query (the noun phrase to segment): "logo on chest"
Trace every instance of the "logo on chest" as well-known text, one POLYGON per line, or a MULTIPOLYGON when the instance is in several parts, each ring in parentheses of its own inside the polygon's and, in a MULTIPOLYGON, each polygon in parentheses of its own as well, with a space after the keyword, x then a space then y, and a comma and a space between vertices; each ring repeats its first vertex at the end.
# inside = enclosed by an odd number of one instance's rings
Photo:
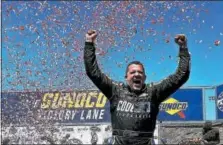
POLYGON ((126 101, 121 100, 118 102, 117 109, 115 109, 119 112, 123 112, 138 113, 145 114, 150 113, 151 107, 150 102, 134 102, 134 103, 126 101))

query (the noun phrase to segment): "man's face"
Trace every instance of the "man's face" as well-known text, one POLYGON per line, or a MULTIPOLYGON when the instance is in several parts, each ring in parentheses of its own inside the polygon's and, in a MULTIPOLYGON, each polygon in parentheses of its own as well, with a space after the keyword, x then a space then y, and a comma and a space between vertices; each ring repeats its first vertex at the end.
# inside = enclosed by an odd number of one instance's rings
POLYGON ((126 75, 126 81, 128 85, 129 85, 131 89, 138 91, 141 90, 144 84, 146 78, 145 73, 143 69, 142 65, 136 64, 132 64, 128 67, 128 71, 126 75))

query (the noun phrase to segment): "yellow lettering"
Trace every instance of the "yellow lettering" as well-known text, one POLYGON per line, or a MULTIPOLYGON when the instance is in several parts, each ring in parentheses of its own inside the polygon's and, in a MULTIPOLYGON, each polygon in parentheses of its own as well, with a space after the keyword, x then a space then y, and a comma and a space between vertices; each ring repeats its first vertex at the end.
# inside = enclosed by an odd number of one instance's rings
POLYGON ((97 98, 98 93, 96 92, 89 92, 88 95, 85 106, 87 108, 93 108, 93 107, 95 103, 91 101, 91 97, 96 97, 97 98))
POLYGON ((41 107, 43 109, 44 109, 50 108, 51 102, 52 104, 51 99, 53 98, 54 94, 52 93, 45 93, 42 100, 41 107))
POLYGON ((67 93, 63 94, 65 93, 61 93, 62 103, 61 104, 61 108, 66 108, 67 102, 66 97, 67 93))
POLYGON ((55 93, 45 93, 42 99, 41 108, 45 109, 48 108, 56 109, 59 108, 68 108, 70 109, 74 107, 75 108, 84 108, 82 107, 90 108, 94 108, 94 107, 98 108, 102 108, 105 106, 107 99, 104 95, 103 93, 97 92, 89 92, 87 95, 87 92, 73 92, 72 94, 70 93, 63 93, 57 92, 55 93), (97 99, 97 101, 96 102, 93 100, 97 99))
POLYGON ((99 93, 96 104, 96 107, 101 108, 103 108, 105 106, 107 99, 104 95, 103 93, 99 93))
POLYGON ((55 93, 53 99, 52 106, 51 107, 52 109, 56 109, 59 108, 58 102, 59 96, 60 98, 60 93, 55 93))
POLYGON ((66 101, 63 102, 67 104, 64 105, 68 108, 72 108, 73 107, 73 103, 71 94, 70 93, 66 93, 65 98, 66 101))
POLYGON ((84 106, 86 95, 86 93, 82 92, 84 93, 78 93, 76 97, 76 100, 74 106, 76 108, 82 108, 84 106))
POLYGON ((64 100, 62 96, 60 95, 62 94, 59 94, 58 107, 61 108, 63 104, 63 100, 64 100))
POLYGON ((81 107, 84 107, 84 105, 86 101, 87 94, 85 92, 81 99, 81 104, 80 102, 81 107))
POLYGON ((72 108, 75 107, 76 100, 77 96, 77 92, 74 91, 71 96, 72 96, 71 101, 72 99, 72 103, 68 104, 68 108, 72 108))

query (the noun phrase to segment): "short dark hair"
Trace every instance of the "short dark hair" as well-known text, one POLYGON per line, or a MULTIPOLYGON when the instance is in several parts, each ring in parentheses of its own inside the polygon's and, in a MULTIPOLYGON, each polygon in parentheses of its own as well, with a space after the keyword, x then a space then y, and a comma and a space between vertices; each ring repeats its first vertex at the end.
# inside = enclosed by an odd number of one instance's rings
POLYGON ((133 64, 140 65, 142 66, 144 74, 145 72, 144 65, 139 61, 133 61, 129 63, 126 68, 126 72, 125 76, 127 76, 129 66, 133 64))

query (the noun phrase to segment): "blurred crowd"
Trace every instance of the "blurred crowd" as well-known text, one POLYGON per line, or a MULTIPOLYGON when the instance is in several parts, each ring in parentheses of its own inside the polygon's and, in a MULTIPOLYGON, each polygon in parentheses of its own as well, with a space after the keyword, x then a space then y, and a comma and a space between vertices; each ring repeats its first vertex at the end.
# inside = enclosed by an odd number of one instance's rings
POLYGON ((2 144, 55 144, 95 144, 93 145, 100 144, 110 144, 111 140, 111 126, 109 125, 93 126, 81 126, 51 127, 50 128, 37 126, 33 127, 28 126, 24 127, 17 127, 12 125, 8 127, 2 127, 2 144))
MULTIPOLYGON (((90 144, 95 145, 99 144, 110 145, 112 144, 112 136, 111 138, 112 130, 111 125, 102 125, 80 126, 53 126, 48 125, 30 126, 16 126, 11 124, 11 125, 6 127, 2 126, 2 144, 52 144, 50 145, 57 144, 90 144)), ((182 139, 183 140, 177 144, 182 145, 189 145, 193 144, 202 145, 216 145, 220 143, 220 139, 219 128, 213 127, 212 122, 208 121, 204 123, 202 130, 202 138, 182 139)), ((168 142, 162 139, 161 142, 163 144, 168 144, 168 142)))

